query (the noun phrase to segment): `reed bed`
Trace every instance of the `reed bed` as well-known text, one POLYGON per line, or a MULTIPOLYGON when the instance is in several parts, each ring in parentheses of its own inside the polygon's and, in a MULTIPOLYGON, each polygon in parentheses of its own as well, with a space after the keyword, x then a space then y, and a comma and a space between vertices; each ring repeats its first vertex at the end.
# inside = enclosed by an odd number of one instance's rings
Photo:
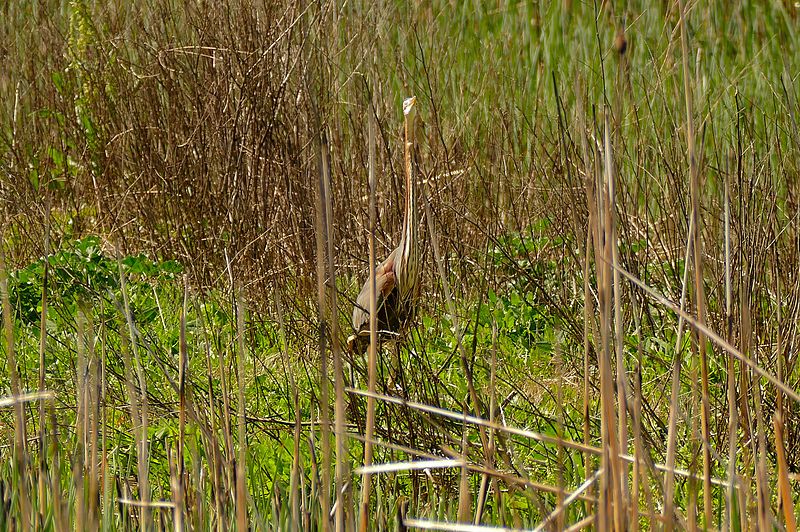
POLYGON ((797 355, 798 283, 798 105, 797 4, 790 2, 515 2, 343 3, 235 0, 221 7, 187 0, 155 0, 133 5, 19 0, 0 7, 0 297, 3 327, 0 384, 0 529, 535 530, 714 529, 797 530, 800 435, 797 355), (359 287, 397 242, 403 212, 404 154, 401 101, 417 96, 417 142, 410 158, 421 198, 422 295, 413 328, 395 342, 374 342, 363 359, 346 351, 350 312, 359 287))

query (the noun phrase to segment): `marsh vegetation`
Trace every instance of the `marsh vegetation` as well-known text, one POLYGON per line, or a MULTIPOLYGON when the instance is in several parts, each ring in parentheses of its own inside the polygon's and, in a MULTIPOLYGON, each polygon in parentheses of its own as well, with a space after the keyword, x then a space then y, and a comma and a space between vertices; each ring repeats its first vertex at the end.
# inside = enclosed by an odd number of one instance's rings
POLYGON ((3 309, 0 371, 0 529, 389 529, 656 529, 795 530, 800 462, 798 331, 800 320, 800 174, 798 4, 784 1, 700 2, 358 2, 155 0, 132 2, 17 0, 0 5, 0 297, 3 309), (399 242, 404 196, 402 101, 415 94, 419 121, 416 150, 422 266, 420 305, 411 330, 377 350, 375 392, 369 392, 369 359, 344 350, 354 301, 369 269, 370 236, 379 261, 399 242))

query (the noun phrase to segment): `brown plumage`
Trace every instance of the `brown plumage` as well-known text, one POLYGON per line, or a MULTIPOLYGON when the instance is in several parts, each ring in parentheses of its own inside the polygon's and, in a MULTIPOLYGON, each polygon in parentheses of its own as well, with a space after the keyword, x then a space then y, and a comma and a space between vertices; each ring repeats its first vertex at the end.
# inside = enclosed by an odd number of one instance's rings
MULTIPOLYGON (((406 187, 403 229, 400 243, 383 262, 376 267, 375 278, 376 286, 377 330, 383 336, 393 333, 399 333, 413 314, 419 285, 419 273, 418 218, 416 202, 416 183, 414 177, 412 158, 414 127, 414 106, 416 99, 412 97, 404 101, 405 127, 405 183, 406 187)), ((352 325, 356 333, 347 339, 350 350, 358 354, 363 354, 369 345, 370 339, 369 307, 370 303, 370 281, 368 277, 357 298, 352 317, 352 325)))

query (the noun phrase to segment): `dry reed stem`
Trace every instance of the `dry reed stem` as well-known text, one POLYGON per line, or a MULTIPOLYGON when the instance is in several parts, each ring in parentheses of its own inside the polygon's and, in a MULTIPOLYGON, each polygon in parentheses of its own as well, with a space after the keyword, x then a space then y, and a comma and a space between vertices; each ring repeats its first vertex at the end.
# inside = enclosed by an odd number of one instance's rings
MULTIPOLYGON (((604 290, 605 280, 608 276, 606 267, 602 259, 605 255, 604 234, 604 208, 603 163, 601 159, 602 146, 593 147, 592 153, 594 164, 591 172, 587 172, 587 200, 593 244, 598 302, 597 308, 598 322, 595 351, 597 356, 600 400, 599 409, 601 424, 601 438, 605 447, 607 430, 606 424, 607 412, 603 398, 607 396, 603 375, 606 370, 606 366, 604 362, 607 336, 603 336, 606 330, 605 312, 606 294, 604 290)), ((595 513, 595 528, 610 528, 612 524, 608 502, 608 474, 601 479, 601 484, 598 488, 598 506, 595 513)), ((601 452, 600 467, 608 467, 607 461, 601 452)))
POLYGON ((178 471, 180 467, 177 462, 177 451, 173 450, 172 445, 167 445, 167 454, 169 470, 169 479, 172 496, 172 505, 173 529, 177 532, 183 532, 184 528, 184 517, 182 508, 183 504, 181 500, 181 480, 178 471))
POLYGON ((403 523, 406 530, 410 528, 424 530, 434 530, 448 532, 513 532, 520 531, 523 529, 468 524, 452 523, 412 518, 406 518, 403 523))
POLYGON ((327 532, 329 528, 331 482, 330 475, 331 458, 330 435, 330 408, 328 364, 327 356, 326 281, 325 239, 327 223, 324 196, 325 187, 324 183, 325 179, 323 148, 323 137, 321 132, 317 147, 318 178, 315 197, 316 213, 315 233, 316 239, 316 254, 318 309, 319 320, 318 329, 318 354, 320 358, 320 435, 322 452, 320 505, 321 513, 320 519, 323 531, 327 532))
POLYGON ((777 409, 773 417, 775 445, 777 460, 778 491, 780 499, 780 506, 782 507, 786 532, 796 532, 797 528, 794 506, 790 481, 788 475, 789 471, 785 454, 783 416, 777 409))
POLYGON ((347 440, 347 416, 344 391, 344 370, 338 329, 339 328, 334 244, 335 240, 334 227, 334 217, 331 178, 331 165, 330 148, 326 136, 322 138, 324 203, 326 224, 325 231, 328 300, 328 316, 333 363, 334 367, 336 463, 335 467, 336 481, 336 529, 340 532, 350 525, 352 509, 350 467, 347 440))
MULTIPOLYGON (((565 432, 564 422, 565 418, 564 407, 564 374, 562 349, 558 331, 555 331, 556 341, 554 348, 554 355, 552 361, 552 367, 558 375, 558 379, 556 387, 556 402, 557 408, 555 430, 557 438, 563 439, 565 432)), ((565 495, 563 492, 565 484, 564 473, 566 469, 565 458, 565 452, 563 446, 557 444, 556 451, 556 479, 559 490, 563 490, 556 497, 556 508, 565 506, 565 495)), ((565 528, 565 517, 563 513, 559 512, 554 516, 556 520, 554 524, 556 529, 561 530, 565 528)), ((489 422, 494 422, 491 418, 489 422)), ((546 521, 550 520, 549 516, 546 521)))
POLYGON ((43 391, 32 392, 21 394, 17 396, 4 397, 0 398, 0 408, 13 407, 18 404, 37 401, 43 402, 55 399, 55 394, 51 391, 43 391))
POLYGON ((175 505, 173 501, 147 501, 147 502, 135 499, 127 498, 118 498, 117 503, 140 508, 161 509, 168 509, 173 510, 175 505))
MULTIPOLYGON (((50 200, 48 194, 45 200, 45 213, 43 243, 44 267, 43 271, 40 322, 38 386, 40 391, 44 391, 46 387, 46 361, 45 357, 47 349, 47 325, 48 303, 47 291, 49 282, 50 226, 50 200)), ((38 405, 39 415, 39 472, 38 476, 39 508, 40 520, 43 521, 46 497, 46 451, 47 447, 46 428, 46 415, 45 410, 46 406, 43 402, 38 405)))
POLYGON ((77 530, 86 530, 90 526, 87 522, 85 483, 86 424, 87 412, 85 397, 87 393, 86 376, 86 357, 85 350, 86 324, 85 305, 84 301, 79 301, 76 319, 77 338, 76 345, 76 368, 77 372, 76 379, 76 416, 75 425, 76 445, 72 463, 72 479, 75 496, 73 500, 75 525, 77 530))
MULTIPOLYGON (((728 526, 733 531, 740 523, 734 524, 734 516, 733 511, 734 503, 737 499, 736 486, 736 469, 738 414, 736 391, 736 367, 734 359, 728 357, 727 364, 728 437, 729 441, 728 464, 728 477, 730 481, 730 486, 727 492, 726 519, 724 526, 728 526)), ((731 260, 730 199, 729 181, 726 177, 724 185, 724 226, 725 312, 727 328, 726 337, 729 342, 733 343, 733 332, 731 260)))
MULTIPOLYGON (((310 498, 312 502, 319 500, 321 485, 319 466, 316 454, 316 446, 314 438, 314 423, 313 419, 308 434, 308 440, 309 458, 311 471, 310 478, 310 498)), ((328 514, 325 514, 323 519, 328 520, 328 514)), ((313 510, 313 505, 309 508, 313 510)), ((320 506, 323 504, 320 500, 320 506)), ((308 518, 312 518, 310 514, 308 518)))
MULTIPOLYGON (((705 296, 703 280, 703 250, 701 216, 701 196, 700 179, 696 156, 695 135, 693 121, 693 104, 691 88, 692 83, 688 60, 689 50, 686 23, 687 12, 683 0, 678 0, 680 15, 682 60, 687 127, 687 152, 690 174, 690 185, 692 208, 692 215, 695 219, 693 239, 694 243, 694 258, 693 262, 694 276, 695 300, 698 322, 705 324, 707 320, 705 296)), ((712 496, 710 481, 711 474, 710 401, 706 340, 702 332, 698 330, 697 337, 701 370, 701 422, 703 455, 704 497, 704 510, 705 526, 711 526, 713 519, 712 496)))
POLYGON ((592 524, 596 521, 596 516, 590 515, 575 523, 570 527, 566 528, 564 532, 576 532, 590 528, 592 524))
MULTIPOLYGON (((496 420, 497 399, 496 394, 497 352, 497 325, 496 320, 493 316, 492 321, 492 340, 489 385, 490 402, 489 407, 489 422, 493 424, 496 420)), ((490 485, 492 480, 489 474, 485 473, 481 476, 481 481, 473 523, 477 525, 481 522, 490 485)), ((489 446, 486 453, 487 455, 486 468, 494 468, 495 440, 495 431, 489 428, 488 433, 489 446)), ((499 500, 497 500, 497 508, 499 511, 500 505, 499 500)), ((495 490, 496 495, 499 495, 499 490, 495 490)))
MULTIPOLYGON (((761 379, 754 375, 752 380, 753 386, 749 394, 753 399, 756 418, 757 437, 756 442, 756 461, 755 466, 758 530, 767 530, 770 526, 770 519, 771 515, 770 504, 771 497, 770 490, 770 484, 767 477, 766 449, 766 429, 763 412, 762 401, 762 388, 761 379)), ((748 297, 747 305, 743 305, 742 310, 748 316, 742 320, 748 327, 751 322, 750 313, 750 302, 748 297)), ((750 350, 750 343, 744 346, 747 350, 747 354, 752 353, 753 363, 758 365, 758 349, 750 350)))
MULTIPOLYGON (((602 467, 607 473, 601 477, 600 494, 601 504, 599 514, 602 528, 609 529, 612 525, 616 531, 624 528, 623 468, 619 458, 620 452, 617 428, 619 421, 614 410, 615 398, 611 344, 613 285, 612 267, 614 263, 613 258, 613 219, 610 193, 612 189, 613 172, 608 115, 604 119, 604 148, 603 153, 605 183, 597 187, 602 206, 599 210, 602 214, 602 261, 598 269, 603 274, 598 276, 598 291, 600 306, 602 348, 599 356, 603 452, 601 461, 602 467)), ((602 184, 603 177, 598 174, 602 184)))
POLYGON ((148 408, 147 387, 142 363, 139 354, 136 330, 130 306, 125 277, 121 260, 118 260, 118 270, 123 301, 123 311, 126 323, 129 343, 127 347, 131 350, 121 348, 127 369, 126 380, 129 397, 132 421, 137 445, 137 463, 139 478, 139 499, 142 500, 140 526, 143 532, 150 530, 152 526, 152 520, 150 508, 149 463, 148 408), (134 381, 134 374, 138 381, 139 390, 137 391, 134 381), (133 352, 133 360, 130 359, 133 352))
MULTIPOLYGON (((525 487, 555 495, 564 493, 563 489, 545 484, 535 482, 525 478, 513 475, 491 468, 474 464, 467 463, 466 467, 473 473, 490 476, 511 486, 525 487)), ((441 457, 436 455, 408 447, 376 439, 372 443, 395 451, 425 459, 427 463, 437 464, 441 457)), ((417 468, 416 464, 422 464, 421 460, 416 462, 406 462, 379 464, 373 464, 367 472, 379 473, 385 467, 389 473, 398 470, 402 470, 411 463, 410 469, 417 468)), ((461 465, 463 461, 462 453, 445 449, 445 453, 452 457, 448 463, 461 465)), ((591 496, 582 494, 579 498, 588 503, 596 504, 596 499, 591 496)), ((365 437, 355 434, 354 439, 365 442, 365 437)), ((631 461, 633 457, 623 457, 631 461)), ((364 472, 362 467, 359 472, 364 472)))
MULTIPOLYGON (((440 459, 432 458, 423 460, 374 464, 367 466, 363 466, 355 469, 353 473, 364 475, 382 474, 409 471, 416 471, 429 469, 460 468, 466 464, 463 459, 440 459)), ((366 437, 364 439, 365 445, 367 442, 366 437)))
POLYGON ((50 432, 51 436, 50 441, 50 452, 53 461, 50 488, 53 495, 53 501, 54 527, 57 532, 65 531, 72 529, 68 522, 68 516, 69 512, 65 510, 65 505, 62 500, 61 492, 62 488, 61 480, 60 449, 58 437, 58 426, 56 417, 55 408, 52 403, 49 410, 50 432))
MULTIPOLYGON (((467 466, 469 449, 468 432, 468 425, 464 421, 462 429, 461 451, 460 464, 460 476, 458 502, 457 517, 457 521, 461 523, 472 523, 471 514, 472 500, 469 483, 470 474, 467 466)), ((464 404, 464 412, 466 417, 467 407, 464 404)))
MULTIPOLYGON (((785 362, 782 354, 784 351, 783 315, 782 314, 783 301, 782 284, 780 278, 780 261, 777 245, 773 252, 772 263, 772 272, 774 281, 775 299, 777 303, 775 306, 776 310, 776 319, 777 323, 776 332, 776 377, 783 382, 784 379, 784 366, 785 362)), ((775 410, 783 415, 784 412, 784 400, 783 395, 780 391, 776 391, 776 397, 775 410)), ((773 220, 773 239, 777 242, 780 234, 776 220, 773 220)))
MULTIPOLYGON (((218 431, 216 411, 216 395, 214 391, 214 382, 213 367, 211 357, 211 341, 206 323, 199 308, 195 308, 196 314, 200 320, 206 364, 206 382, 208 389, 208 410, 210 417, 208 427, 202 425, 198 419, 198 424, 204 431, 205 440, 212 450, 211 455, 208 460, 212 475, 212 488, 214 504, 214 515, 216 519, 216 532, 223 532, 224 512, 223 496, 227 491, 223 485, 224 479, 222 475, 223 461, 224 461, 221 447, 218 437, 218 431)), ((221 378, 223 373, 221 365, 220 366, 221 378)), ((224 384, 224 378, 219 380, 224 384)))
POLYGON ((185 503, 186 499, 186 487, 184 482, 185 468, 184 463, 186 427, 186 386, 188 363, 188 347, 186 334, 189 290, 188 277, 184 276, 183 301, 180 317, 179 332, 179 361, 178 372, 179 404, 178 421, 179 425, 176 462, 176 473, 177 477, 173 487, 173 496, 175 504, 174 521, 174 526, 177 531, 182 532, 186 515, 185 503))
MULTIPOLYGON (((376 96, 374 91, 368 114, 368 157, 369 191, 369 288, 369 309, 370 343, 368 349, 368 389, 371 394, 376 393, 377 383, 377 346, 378 342, 377 329, 377 306, 375 270, 376 264, 375 241, 376 219, 376 139, 375 108, 374 104, 376 96)), ((372 464, 373 456, 372 438, 374 434, 375 416, 375 400, 373 396, 368 396, 367 401, 364 456, 364 467, 368 468, 372 464)), ((371 484, 371 473, 363 473, 360 509, 360 520, 359 531, 364 532, 368 531, 369 515, 369 507, 371 484)))
MULTIPOLYGON (((102 505, 103 513, 101 526, 106 530, 110 528, 110 524, 113 512, 110 509, 112 504, 111 481, 108 464, 108 411, 107 390, 107 370, 106 366, 107 352, 107 335, 106 320, 102 319, 100 322, 100 340, 101 344, 100 363, 100 370, 99 400, 102 404, 102 410, 100 417, 102 429, 101 442, 101 457, 100 472, 103 482, 102 505)), ((101 317, 105 315, 105 302, 101 299, 99 312, 101 317)))
MULTIPOLYGON (((782 507, 787 532, 795 532, 797 527, 793 501, 791 495, 791 487, 788 476, 788 466, 785 453, 784 422, 783 424, 784 415, 783 394, 778 390, 776 394, 776 403, 773 415, 773 426, 775 442, 778 481, 777 486, 779 498, 779 507, 782 507)), ((777 303, 776 307, 777 329, 776 333, 777 373, 777 378, 782 381, 784 372, 783 367, 784 363, 782 355, 783 351, 783 332, 782 307, 783 303, 782 286, 779 276, 779 263, 776 249, 773 259, 773 267, 775 274, 775 291, 777 303)), ((778 229, 774 226, 773 231, 774 237, 777 241, 778 229)))
POLYGON ((330 149, 326 138, 323 134, 322 143, 322 159, 323 195, 326 221, 325 230, 328 300, 329 300, 328 317, 333 358, 335 394, 336 482, 336 490, 337 500, 335 522, 337 532, 343 532, 346 526, 350 528, 350 520, 352 516, 351 480, 346 426, 347 420, 344 387, 344 371, 339 334, 338 305, 334 244, 335 240, 330 158, 330 149))
MULTIPOLYGON (((590 356, 593 345, 590 338, 595 337, 594 331, 594 303, 590 285, 590 266, 592 258, 593 242, 595 245, 600 241, 594 236, 597 229, 597 219, 596 194, 594 188, 596 172, 590 167, 589 158, 589 144, 585 116, 583 90, 582 83, 578 82, 576 91, 577 95, 577 110, 585 176, 584 182, 589 216, 586 232, 585 251, 583 259, 583 286, 584 290, 583 309, 583 406, 582 410, 583 420, 583 443, 588 445, 591 439, 590 420, 590 356)), ((591 478, 593 465, 589 453, 584 453, 584 480, 591 478)), ((586 508, 586 514, 592 514, 593 508, 587 503, 586 508)), ((595 348, 595 352, 600 351, 595 348)))
POLYGON ((100 428, 101 377, 101 365, 98 360, 96 348, 97 340, 92 310, 89 306, 88 321, 90 335, 88 339, 89 371, 88 377, 89 389, 89 407, 87 411, 90 415, 89 424, 90 435, 89 444, 90 452, 88 456, 89 468, 89 511, 90 527, 99 528, 98 502, 99 496, 99 457, 98 440, 100 428))
MULTIPOLYGON (((484 428, 515 435, 554 445, 560 445, 583 452, 589 452, 596 455, 600 455, 604 452, 601 448, 551 436, 536 432, 496 423, 491 423, 487 420, 475 416, 441 408, 396 397, 376 393, 371 395, 378 400, 399 405, 428 413, 442 416, 453 420, 471 423, 484 428)), ((366 397, 370 395, 368 391, 350 388, 346 388, 347 392, 366 397)))
MULTIPOLYGON (((622 312, 622 288, 618 270, 613 267, 613 291, 615 351, 617 378, 618 422, 619 453, 627 453, 628 448, 627 395, 627 370, 624 359, 624 336, 622 312)), ((612 265, 619 265, 619 256, 617 228, 618 224, 616 210, 617 201, 616 196, 616 179, 612 145, 609 132, 607 130, 606 143, 606 167, 608 183, 608 217, 612 261, 612 265)), ((623 508, 628 506, 628 480, 629 474, 627 466, 621 473, 620 482, 620 490, 621 500, 617 503, 623 508)))
POLYGON ((635 375, 632 422, 632 426, 634 442, 634 454, 635 460, 634 465, 633 486, 631 496, 631 523, 639 523, 639 511, 640 489, 644 491, 648 518, 653 522, 656 518, 650 479, 644 466, 648 465, 645 458, 647 450, 642 431, 642 405, 643 401, 642 384, 642 373, 644 354, 644 339, 642 335, 642 317, 644 309, 640 308, 635 298, 631 297, 631 301, 634 308, 633 314, 635 320, 637 343, 637 363, 635 375))
MULTIPOLYGON (((567 492, 563 487, 553 486, 514 475, 492 468, 470 463, 463 463, 463 454, 443 447, 442 451, 471 472, 477 474, 490 476, 498 482, 502 481, 507 486, 513 489, 524 487, 532 490, 563 497, 567 492)), ((438 458, 438 456, 407 448, 403 446, 392 445, 385 442, 375 442, 390 448, 397 449, 412 455, 423 457, 434 460, 438 458)), ((597 504, 597 500, 595 497, 581 493, 578 498, 585 503, 597 504)), ((542 505, 538 508, 542 510, 542 505)))
MULTIPOLYGON (((231 344, 227 338, 223 348, 218 336, 218 349, 225 355, 221 357, 219 366, 220 372, 219 376, 223 406, 222 414, 224 443, 225 443, 224 462, 221 466, 224 474, 223 478, 229 491, 233 495, 234 509, 234 520, 238 519, 238 512, 237 469, 235 465, 237 452, 233 440, 233 431, 232 420, 234 416, 231 405, 233 390, 233 380, 235 372, 236 355, 235 338, 233 344, 233 353, 231 353, 231 344)), ((230 308, 233 313, 234 323, 236 322, 236 308, 232 290, 233 282, 233 274, 227 248, 224 253, 226 267, 225 271, 228 277, 228 291, 230 308)))
POLYGON ((245 307, 242 294, 234 285, 231 263, 228 259, 227 266, 230 277, 230 291, 236 326, 236 370, 237 392, 237 455, 235 476, 236 488, 235 494, 236 498, 236 514, 237 530, 243 531, 248 529, 248 516, 247 505, 248 497, 246 485, 246 462, 247 438, 245 420, 245 397, 244 393, 245 379, 244 359, 246 354, 244 341, 245 329, 245 323, 244 319, 245 307))
MULTIPOLYGON (((26 531, 30 526, 31 513, 28 480, 28 463, 26 441, 26 421, 22 403, 14 402, 14 467, 16 474, 21 528, 26 531)), ((18 371, 15 352, 12 311, 8 286, 8 273, 5 255, 5 234, 3 230, 0 234, 0 298, 2 302, 2 311, 4 330, 6 365, 10 378, 12 395, 16 397, 21 396, 21 383, 18 371)))
MULTIPOLYGON (((677 444, 677 422, 680 415, 678 401, 680 390, 680 377, 683 359, 683 334, 684 320, 683 316, 679 315, 672 372, 668 429, 667 454, 666 463, 668 468, 673 469, 675 464, 677 444)), ((689 221, 689 227, 684 257, 684 270, 682 276, 680 308, 681 312, 685 309, 688 283, 689 261, 694 241, 692 237, 695 218, 692 214, 689 221)), ((666 525, 668 529, 672 526, 668 519, 672 513, 674 502, 674 478, 668 473, 664 479, 664 507, 662 513, 662 518, 667 519, 666 525)))
MULTIPOLYGON (((757 425, 756 434, 752 430, 752 423, 756 414, 751 414, 750 407, 750 400, 754 397, 753 384, 753 375, 743 367, 740 376, 740 396, 742 415, 742 423, 747 426, 744 433, 748 435, 743 439, 745 443, 739 451, 744 455, 743 466, 744 486, 750 486, 755 485, 755 495, 750 488, 742 491, 746 501, 740 508, 750 508, 755 505, 756 510, 755 514, 750 514, 746 511, 741 512, 745 518, 749 517, 747 524, 748 528, 756 529, 760 524, 763 512, 762 489, 761 480, 759 472, 759 429, 757 425), (753 475, 749 476, 751 464, 753 475)), ((742 289, 739 293, 740 336, 741 350, 750 364, 755 364, 752 357, 753 349, 753 334, 750 307, 751 303, 749 291, 742 289)), ((750 278, 747 271, 740 272, 742 286, 749 286, 750 278)), ((756 392, 760 394, 760 387, 756 392)))

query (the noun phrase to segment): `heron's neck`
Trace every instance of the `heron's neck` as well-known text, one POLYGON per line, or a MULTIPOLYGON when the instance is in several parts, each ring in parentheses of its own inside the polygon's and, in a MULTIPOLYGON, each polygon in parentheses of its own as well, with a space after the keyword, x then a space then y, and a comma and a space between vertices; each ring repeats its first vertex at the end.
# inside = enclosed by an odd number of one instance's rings
POLYGON ((405 159, 405 206, 403 228, 400 246, 402 253, 402 262, 404 266, 401 270, 401 277, 400 281, 401 289, 413 287, 418 276, 418 224, 418 211, 416 201, 416 182, 413 163, 413 134, 410 130, 406 134, 405 159))

